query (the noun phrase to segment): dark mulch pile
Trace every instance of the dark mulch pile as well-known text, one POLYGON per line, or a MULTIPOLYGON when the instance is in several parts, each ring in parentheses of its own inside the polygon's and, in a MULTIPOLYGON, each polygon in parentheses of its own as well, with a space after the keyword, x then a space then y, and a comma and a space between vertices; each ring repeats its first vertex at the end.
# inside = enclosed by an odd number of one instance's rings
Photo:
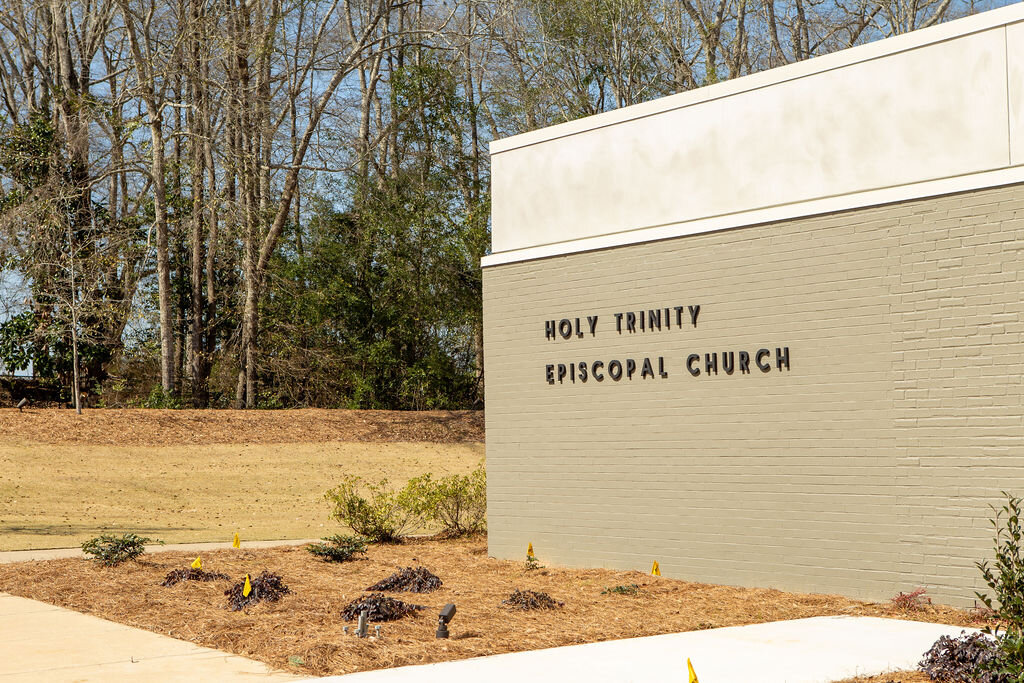
POLYGON ((368 612, 367 618, 368 622, 381 622, 398 620, 419 610, 426 609, 423 606, 405 603, 399 600, 386 596, 381 593, 375 593, 358 600, 354 601, 344 608, 342 612, 343 618, 348 621, 354 621, 358 619, 360 612, 364 610, 368 612))
POLYGON ((367 588, 366 591, 399 591, 419 593, 427 593, 439 589, 443 584, 442 580, 424 567, 420 566, 416 568, 408 567, 367 588))
POLYGON ((189 569, 176 569, 167 574, 164 580, 160 585, 166 587, 171 587, 182 581, 192 581, 209 582, 219 580, 230 580, 231 577, 226 574, 215 572, 208 572, 201 569, 187 568, 189 569))
POLYGON ((553 609, 564 606, 564 602, 556 600, 546 593, 527 590, 517 590, 512 592, 508 598, 501 603, 515 609, 530 610, 543 609, 553 609))
POLYGON ((279 600, 281 596, 291 592, 284 583, 282 577, 264 570, 260 575, 250 579, 251 591, 247 597, 243 595, 245 581, 244 578, 224 593, 229 597, 229 606, 234 611, 240 611, 246 607, 262 601, 273 602, 279 600))

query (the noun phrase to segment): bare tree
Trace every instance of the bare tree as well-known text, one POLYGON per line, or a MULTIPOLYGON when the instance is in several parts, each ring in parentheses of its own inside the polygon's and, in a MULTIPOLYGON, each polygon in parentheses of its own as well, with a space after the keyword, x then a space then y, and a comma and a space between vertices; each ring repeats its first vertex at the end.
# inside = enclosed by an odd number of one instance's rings
POLYGON ((164 393, 174 393, 176 384, 175 348, 168 231, 164 125, 165 89, 161 76, 165 71, 164 62, 169 59, 173 48, 165 41, 178 39, 173 35, 162 39, 154 30, 158 12, 165 5, 157 0, 152 0, 149 4, 132 8, 127 0, 118 0, 133 59, 138 88, 146 109, 146 119, 150 134, 151 146, 150 178, 153 185, 154 221, 156 232, 156 258, 160 319, 161 363, 161 382, 164 393))

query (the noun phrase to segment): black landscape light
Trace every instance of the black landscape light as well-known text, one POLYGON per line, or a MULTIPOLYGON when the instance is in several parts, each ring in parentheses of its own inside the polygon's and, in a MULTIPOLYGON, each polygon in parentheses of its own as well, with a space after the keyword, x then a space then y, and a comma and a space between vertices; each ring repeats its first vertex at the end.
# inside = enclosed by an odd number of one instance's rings
POLYGON ((440 612, 438 622, 438 627, 436 633, 436 639, 446 639, 449 637, 448 624, 456 614, 456 607, 453 603, 449 603, 444 606, 440 612))
POLYGON ((20 413, 28 404, 28 398, 26 397, 27 398, 22 398, 17 405, 17 407, 20 413))

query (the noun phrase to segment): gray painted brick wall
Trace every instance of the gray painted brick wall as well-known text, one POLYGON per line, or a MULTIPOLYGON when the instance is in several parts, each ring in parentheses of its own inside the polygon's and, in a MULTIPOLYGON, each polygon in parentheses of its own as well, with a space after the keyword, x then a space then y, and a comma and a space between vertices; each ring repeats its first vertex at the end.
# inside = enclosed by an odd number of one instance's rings
POLYGON ((1024 390, 1021 383, 1024 220, 1024 186, 1020 185, 487 268, 484 272, 484 330, 487 391, 487 449, 490 551, 498 557, 520 558, 531 541, 543 563, 646 569, 657 559, 664 575, 711 582, 830 592, 880 600, 923 585, 938 601, 969 605, 980 583, 974 562, 991 552, 990 505, 1003 489, 1024 493, 1024 390), (546 383, 546 364, 637 359, 639 371, 632 380, 546 383), (700 304, 697 326, 617 334, 614 313, 700 304), (771 349, 772 371, 728 374, 704 374, 704 353, 771 349), (545 321, 598 315, 596 335, 546 340, 545 321), (669 377, 640 379, 639 362, 664 357, 669 377), (701 353, 701 377, 690 376, 684 362, 690 353, 701 353), (775 347, 789 347, 790 370, 775 368, 775 347))

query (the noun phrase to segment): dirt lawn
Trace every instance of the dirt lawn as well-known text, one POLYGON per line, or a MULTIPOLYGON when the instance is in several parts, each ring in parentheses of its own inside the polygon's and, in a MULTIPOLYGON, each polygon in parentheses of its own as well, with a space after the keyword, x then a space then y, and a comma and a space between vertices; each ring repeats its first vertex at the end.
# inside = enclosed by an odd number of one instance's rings
POLYGON ((90 410, 79 416, 68 410, 0 410, 0 550, 72 547, 100 533, 132 531, 169 542, 226 541, 237 531, 243 539, 313 538, 338 532, 338 525, 327 518, 331 507, 321 497, 349 473, 375 480, 386 478, 397 484, 426 471, 438 476, 471 471, 484 457, 482 413, 298 410, 294 411, 220 411, 90 410))
MULTIPOLYGON (((0 565, 0 591, 40 600, 263 661, 273 666, 308 675, 327 675, 622 638, 824 615, 848 614, 906 618, 965 625, 978 625, 971 613, 950 608, 929 606, 913 612, 900 612, 890 604, 874 604, 840 597, 701 584, 647 575, 638 571, 550 568, 527 570, 522 562, 488 559, 484 540, 442 541, 422 540, 394 546, 372 546, 364 559, 338 564, 321 562, 299 547, 264 550, 226 550, 203 554, 203 570, 227 573, 232 581, 187 582, 168 588, 159 585, 168 571, 187 568, 194 556, 178 552, 156 553, 116 568, 105 568, 86 560, 61 560, 0 565), (343 635, 341 611, 351 602, 364 596, 366 587, 391 575, 398 567, 423 565, 444 580, 443 588, 430 594, 390 593, 392 597, 428 608, 414 616, 383 624, 382 639, 362 639, 343 635), (278 573, 292 592, 277 602, 261 603, 242 612, 229 611, 224 591, 247 574, 254 576, 265 569, 278 573), (501 604, 515 588, 542 591, 565 605, 555 610, 514 611, 501 604), (449 640, 435 640, 437 610, 450 601, 458 605, 449 640), (602 594, 607 587, 637 585, 637 594, 602 594)), ((920 679, 884 677, 875 681, 902 680, 909 683, 920 679)), ((544 548, 536 547, 540 562, 544 565, 544 548)), ((685 667, 686 652, 680 652, 680 666, 685 667)))

